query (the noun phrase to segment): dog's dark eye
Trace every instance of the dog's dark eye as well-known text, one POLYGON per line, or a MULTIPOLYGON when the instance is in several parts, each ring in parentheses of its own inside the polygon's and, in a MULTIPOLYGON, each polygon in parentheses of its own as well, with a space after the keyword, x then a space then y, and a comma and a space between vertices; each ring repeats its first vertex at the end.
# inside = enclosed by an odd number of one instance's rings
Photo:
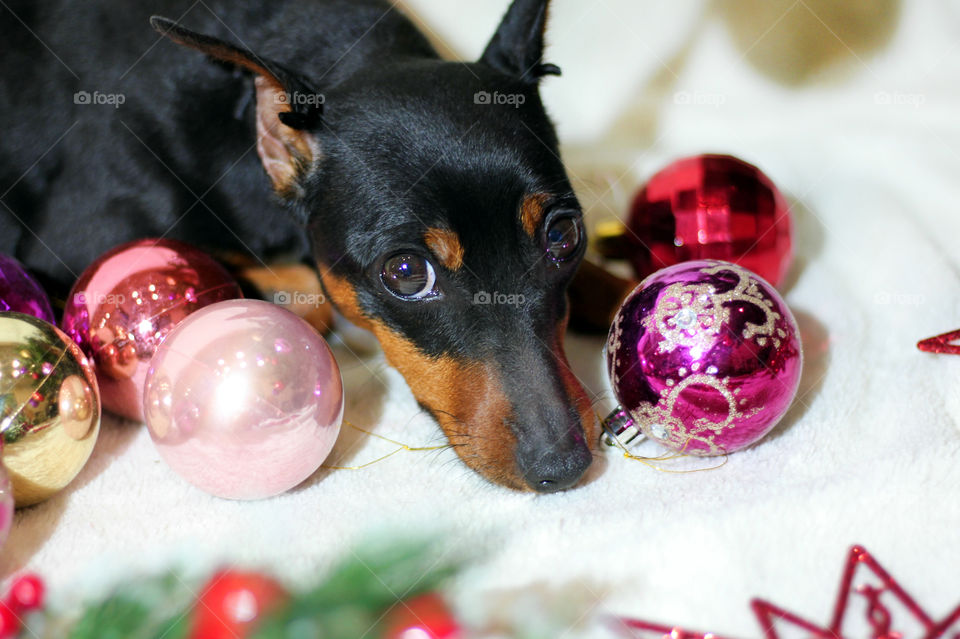
POLYGON ((565 261, 575 254, 579 246, 582 234, 580 225, 575 217, 568 215, 554 219, 547 228, 545 240, 547 253, 555 261, 565 261))
POLYGON ((425 259, 415 254, 405 253, 399 253, 387 259, 382 268, 380 277, 383 284, 390 292, 402 298, 410 300, 419 300, 435 295, 436 276, 433 266, 425 259))

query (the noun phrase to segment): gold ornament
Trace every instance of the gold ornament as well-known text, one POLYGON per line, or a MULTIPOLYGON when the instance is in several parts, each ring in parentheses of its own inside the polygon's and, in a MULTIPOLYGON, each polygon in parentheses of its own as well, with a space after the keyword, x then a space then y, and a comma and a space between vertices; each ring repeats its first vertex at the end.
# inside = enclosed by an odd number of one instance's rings
POLYGON ((31 316, 13 312, 0 312, 0 435, 4 442, 2 460, 10 475, 16 506, 23 507, 42 502, 61 490, 74 479, 87 461, 97 440, 100 422, 100 400, 95 374, 90 362, 71 339, 51 324, 31 316))

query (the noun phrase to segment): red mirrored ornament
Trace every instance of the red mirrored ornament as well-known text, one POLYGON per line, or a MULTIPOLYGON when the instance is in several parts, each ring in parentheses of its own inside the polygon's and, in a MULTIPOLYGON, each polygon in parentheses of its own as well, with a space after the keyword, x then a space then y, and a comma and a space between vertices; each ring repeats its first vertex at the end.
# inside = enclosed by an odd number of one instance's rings
POLYGON ((72 288, 64 310, 63 329, 94 360, 104 408, 129 419, 143 422, 142 391, 148 363, 158 346, 179 322, 194 311, 220 301, 242 297, 239 286, 222 266, 204 252, 184 243, 162 239, 144 239, 124 244, 103 255, 87 268, 72 288))
POLYGON ((662 268, 688 260, 715 259, 732 262, 756 273, 775 286, 782 284, 792 261, 791 219, 787 201, 770 179, 756 167, 734 157, 723 155, 700 155, 676 161, 654 175, 635 198, 628 224, 629 256, 641 280, 662 268))

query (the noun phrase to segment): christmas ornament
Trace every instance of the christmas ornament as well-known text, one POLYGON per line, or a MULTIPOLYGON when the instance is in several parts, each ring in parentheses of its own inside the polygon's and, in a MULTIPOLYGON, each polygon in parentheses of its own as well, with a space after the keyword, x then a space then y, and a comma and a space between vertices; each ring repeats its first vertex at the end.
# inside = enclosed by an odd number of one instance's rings
POLYGON ((19 313, 0 312, 0 433, 4 441, 3 462, 10 474, 17 507, 28 506, 45 500, 66 486, 79 472, 91 454, 99 432, 100 416, 100 399, 93 367, 77 345, 56 327, 32 316, 19 313))
POLYGON ((626 240, 631 247, 630 256, 639 278, 644 278, 659 269, 689 260, 718 259, 733 262, 756 273, 776 287, 783 282, 792 259, 790 214, 786 201, 773 182, 756 167, 731 156, 719 155, 700 155, 676 161, 652 177, 635 199, 629 220, 626 240))
POLYGON ((204 587, 196 605, 189 639, 246 639, 264 616, 278 608, 289 599, 289 595, 279 583, 269 577, 260 574, 228 570, 224 570, 214 574, 204 587))
POLYGON ((237 499, 256 499, 278 494, 300 483, 316 470, 332 448, 339 431, 343 410, 343 390, 339 369, 326 342, 303 320, 273 304, 251 300, 232 300, 210 306, 185 318, 158 348, 146 375, 144 410, 149 431, 162 457, 185 479, 215 496, 237 499))
POLYGON ((104 408, 134 421, 142 421, 142 387, 149 361, 158 346, 175 325, 192 312, 215 302, 242 296, 239 287, 223 267, 199 249, 177 241, 161 239, 145 239, 124 244, 106 253, 89 266, 74 285, 64 310, 63 328, 95 362, 104 408))
POLYGON ((607 443, 627 443, 640 432, 671 449, 694 455, 718 455, 733 452, 755 443, 777 424, 794 398, 803 366, 799 331, 790 310, 775 289, 752 273, 731 263, 707 260, 682 263, 662 270, 642 282, 624 302, 611 327, 606 348, 608 371, 619 406, 604 422, 607 443))
POLYGON ((35 575, 27 574, 15 579, 5 600, 0 603, 0 639, 11 639, 17 636, 22 626, 22 620, 25 615, 42 607, 45 591, 43 582, 35 575))
MULTIPOLYGON (((934 621, 877 561, 862 547, 856 546, 851 549, 843 574, 831 622, 826 626, 810 622, 784 609, 759 599, 752 602, 751 607, 761 627, 764 639, 777 639, 802 636, 814 639, 853 639, 858 636, 873 639, 895 639, 909 637, 921 639, 955 639, 960 631, 960 606, 939 622, 934 621)), ((721 635, 687 631, 679 628, 630 619, 619 619, 615 621, 634 630, 633 637, 648 639, 722 639, 721 635)))
POLYGON ((3 438, 0 436, 0 549, 2 549, 3 545, 9 534, 12 524, 14 509, 14 500, 12 488, 8 474, 2 462, 3 446, 3 438))
POLYGON ((952 331, 922 340, 917 344, 918 350, 939 354, 960 354, 960 329, 952 331))
POLYGON ((383 639, 456 639, 462 637, 460 626, 441 596, 436 593, 427 593, 413 599, 399 603, 388 613, 383 622, 384 628, 381 635, 383 639))
POLYGON ((0 254, 0 311, 13 311, 28 314, 51 323, 55 322, 49 299, 37 281, 29 274, 21 263, 13 258, 0 254))

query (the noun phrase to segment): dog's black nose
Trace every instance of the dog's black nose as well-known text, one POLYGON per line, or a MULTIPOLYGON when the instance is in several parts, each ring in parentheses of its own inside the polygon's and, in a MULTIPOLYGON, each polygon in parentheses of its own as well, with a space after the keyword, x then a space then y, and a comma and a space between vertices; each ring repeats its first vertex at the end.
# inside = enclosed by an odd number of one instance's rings
POLYGON ((521 467, 524 473, 524 479, 530 488, 539 493, 553 493, 571 488, 577 484, 592 462, 592 455, 587 445, 579 440, 570 450, 554 450, 542 451, 539 455, 535 454, 529 456, 529 463, 525 464, 521 461, 521 467))

